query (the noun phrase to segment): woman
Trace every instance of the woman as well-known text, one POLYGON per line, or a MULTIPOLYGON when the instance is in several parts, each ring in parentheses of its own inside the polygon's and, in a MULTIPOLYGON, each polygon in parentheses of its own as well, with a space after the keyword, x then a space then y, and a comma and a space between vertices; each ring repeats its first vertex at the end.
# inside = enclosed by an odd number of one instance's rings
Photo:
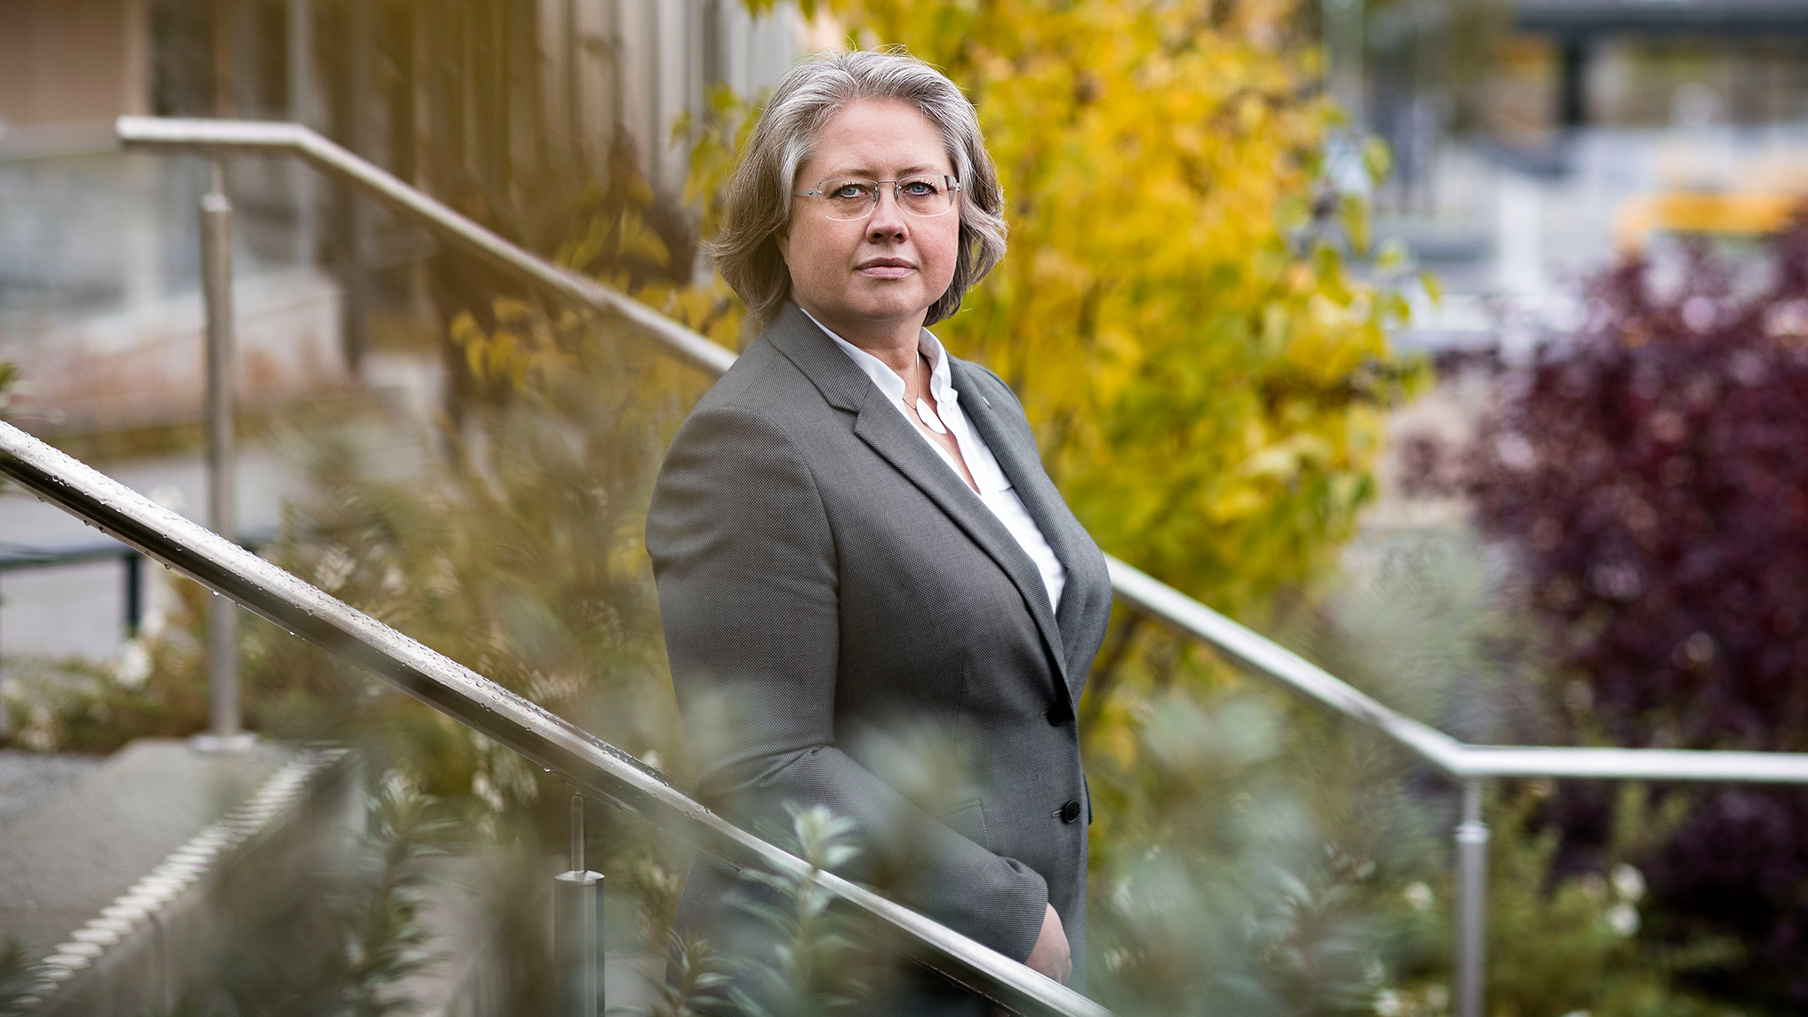
MULTIPOLYGON (((758 830, 782 826, 785 804, 822 807, 857 824, 863 854, 844 874, 880 885, 903 902, 1052 978, 1081 985, 1089 802, 1074 724, 1075 704, 1105 629, 1112 599, 1104 559, 1043 471, 1026 417, 1011 390, 992 372, 949 356, 925 326, 947 317, 1004 253, 1003 197, 971 104, 942 73, 901 53, 860 52, 809 61, 788 74, 772 95, 733 179, 716 262, 764 330, 679 429, 657 482, 647 526, 674 681, 699 771, 699 795, 739 824, 758 830)), ((677 927, 731 953, 771 960, 771 947, 734 897, 753 893, 731 870, 701 858, 689 870, 677 927)), ((985 1014, 985 1004, 919 972, 889 995, 889 1007, 908 1014, 985 1014)))

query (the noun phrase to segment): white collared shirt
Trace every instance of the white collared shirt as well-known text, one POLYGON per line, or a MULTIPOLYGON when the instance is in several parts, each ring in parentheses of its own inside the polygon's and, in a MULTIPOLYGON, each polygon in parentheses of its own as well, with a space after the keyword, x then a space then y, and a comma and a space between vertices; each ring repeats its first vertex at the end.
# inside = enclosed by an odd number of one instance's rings
MULTIPOLYGON (((955 439, 962 458, 977 487, 980 500, 1005 527, 1039 570, 1052 606, 1057 610, 1067 577, 1065 569, 983 439, 972 430, 958 406, 959 393, 951 386, 951 374, 941 343, 928 329, 920 330, 919 349, 932 367, 928 385, 939 417, 955 439)), ((960 466, 946 448, 923 432, 904 404, 906 385, 901 376, 885 363, 839 336, 805 312, 887 397, 913 430, 932 448, 957 477, 961 476, 960 466)))

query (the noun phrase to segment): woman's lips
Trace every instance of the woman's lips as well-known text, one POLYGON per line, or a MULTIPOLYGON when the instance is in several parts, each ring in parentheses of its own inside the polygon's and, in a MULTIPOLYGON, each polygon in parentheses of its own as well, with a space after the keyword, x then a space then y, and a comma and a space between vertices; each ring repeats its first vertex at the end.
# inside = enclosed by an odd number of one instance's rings
POLYGON ((889 259, 885 259, 864 263, 857 267, 857 271, 866 277, 885 279, 900 278, 914 271, 914 267, 907 262, 889 259))

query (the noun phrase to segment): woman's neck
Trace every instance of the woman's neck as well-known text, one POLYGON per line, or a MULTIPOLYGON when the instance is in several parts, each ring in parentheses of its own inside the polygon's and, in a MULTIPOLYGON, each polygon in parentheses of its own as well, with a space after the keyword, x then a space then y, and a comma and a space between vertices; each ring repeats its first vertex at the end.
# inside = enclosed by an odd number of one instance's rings
POLYGON ((880 322, 842 320, 800 303, 810 315, 845 341, 885 363, 902 376, 908 379, 918 352, 922 322, 927 312, 896 321, 880 322))

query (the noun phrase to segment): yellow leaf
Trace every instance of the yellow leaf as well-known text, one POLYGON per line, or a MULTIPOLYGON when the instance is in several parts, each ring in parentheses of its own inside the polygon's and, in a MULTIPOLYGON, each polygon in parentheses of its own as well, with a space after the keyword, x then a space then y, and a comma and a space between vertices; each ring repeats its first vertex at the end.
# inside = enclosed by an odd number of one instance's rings
POLYGON ((1417 279, 1426 296, 1433 306, 1437 306, 1442 303, 1443 291, 1441 280, 1436 274, 1428 270, 1419 272, 1417 279))

